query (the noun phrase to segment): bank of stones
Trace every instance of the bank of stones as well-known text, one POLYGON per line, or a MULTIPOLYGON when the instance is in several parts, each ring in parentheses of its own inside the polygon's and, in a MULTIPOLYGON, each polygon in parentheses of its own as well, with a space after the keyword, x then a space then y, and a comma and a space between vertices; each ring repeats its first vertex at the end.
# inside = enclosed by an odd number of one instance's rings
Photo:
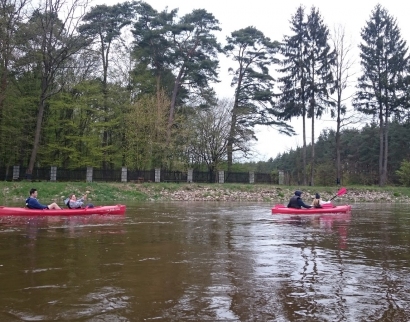
MULTIPOLYGON (((258 189, 257 186, 250 191, 242 191, 218 187, 198 186, 196 187, 181 187, 181 189, 175 190, 163 189, 159 191, 155 191, 149 188, 144 189, 150 200, 187 201, 243 201, 264 202, 287 203, 290 197, 294 194, 294 190, 272 187, 272 189, 262 188, 258 189)), ((348 190, 346 194, 335 198, 334 202, 338 204, 360 202, 393 202, 410 203, 410 198, 406 196, 395 196, 390 192, 383 192, 367 190, 348 190)), ((305 202, 310 202, 314 197, 316 192, 319 192, 323 200, 328 200, 338 193, 336 188, 334 194, 327 191, 319 191, 311 189, 310 191, 305 190, 302 197, 305 202)))

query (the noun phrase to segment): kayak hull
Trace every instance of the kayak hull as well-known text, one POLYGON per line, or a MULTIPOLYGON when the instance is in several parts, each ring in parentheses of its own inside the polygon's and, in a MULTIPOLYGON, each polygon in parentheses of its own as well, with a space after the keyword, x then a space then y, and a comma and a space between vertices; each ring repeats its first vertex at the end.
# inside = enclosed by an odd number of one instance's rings
POLYGON ((67 209, 56 210, 52 209, 45 209, 41 210, 37 209, 32 209, 20 207, 8 207, 0 206, 0 216, 75 216, 98 215, 125 215, 126 205, 116 204, 118 205, 102 206, 98 206, 91 208, 67 209))
POLYGON ((320 208, 298 209, 293 208, 289 208, 284 205, 280 204, 276 204, 272 209, 272 214, 296 214, 307 215, 312 214, 333 213, 346 213, 351 211, 351 205, 328 206, 326 207, 320 208))

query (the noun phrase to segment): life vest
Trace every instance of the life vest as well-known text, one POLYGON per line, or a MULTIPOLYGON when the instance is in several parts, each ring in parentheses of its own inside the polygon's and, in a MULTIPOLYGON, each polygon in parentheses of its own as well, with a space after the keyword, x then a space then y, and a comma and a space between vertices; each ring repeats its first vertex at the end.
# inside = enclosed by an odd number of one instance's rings
POLYGON ((288 208, 293 208, 300 209, 301 207, 298 203, 298 199, 300 199, 300 196, 294 195, 295 196, 291 197, 290 202, 289 200, 288 208))

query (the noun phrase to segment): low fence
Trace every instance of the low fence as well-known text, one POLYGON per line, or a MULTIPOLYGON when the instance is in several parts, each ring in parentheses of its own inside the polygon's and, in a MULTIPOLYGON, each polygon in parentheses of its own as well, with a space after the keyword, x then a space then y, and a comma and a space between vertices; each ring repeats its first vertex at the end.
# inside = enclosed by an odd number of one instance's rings
POLYGON ((187 172, 163 170, 158 168, 150 170, 134 170, 125 168, 110 170, 95 169, 91 167, 76 169, 64 169, 55 167, 41 168, 34 168, 31 174, 26 174, 26 168, 19 166, 13 166, 9 167, 0 167, 0 180, 11 181, 25 180, 38 181, 67 181, 106 182, 133 182, 137 183, 150 182, 169 182, 182 183, 186 182, 207 183, 251 183, 278 184, 278 181, 273 182, 271 175, 267 173, 245 172, 230 172, 220 171, 213 173, 189 169, 187 172))

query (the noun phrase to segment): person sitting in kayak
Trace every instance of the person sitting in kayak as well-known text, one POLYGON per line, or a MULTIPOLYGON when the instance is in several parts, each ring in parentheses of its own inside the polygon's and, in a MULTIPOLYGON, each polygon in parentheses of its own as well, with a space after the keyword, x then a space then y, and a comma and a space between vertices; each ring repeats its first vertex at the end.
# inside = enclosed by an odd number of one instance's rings
POLYGON ((292 196, 287 206, 288 208, 292 208, 301 209, 302 207, 305 208, 312 208, 312 206, 308 205, 305 204, 301 198, 302 192, 298 190, 296 190, 294 196, 292 196))
POLYGON ((332 202, 330 201, 325 201, 321 200, 319 193, 316 193, 315 195, 315 199, 313 200, 312 205, 315 208, 323 208, 321 207, 325 204, 328 204, 332 202))
POLYGON ((31 188, 29 194, 30 192, 30 196, 26 199, 26 207, 30 209, 41 209, 39 210, 46 209, 54 209, 61 210, 62 208, 58 206, 55 202, 48 205, 46 205, 40 204, 37 198, 38 194, 37 189, 31 188))
MULTIPOLYGON (((68 208, 73 209, 83 208, 84 202, 86 199, 89 192, 87 190, 86 192, 81 199, 77 199, 75 195, 76 194, 71 194, 64 202, 67 206, 68 208)), ((93 204, 88 204, 84 207, 92 208, 94 207, 93 204)))

